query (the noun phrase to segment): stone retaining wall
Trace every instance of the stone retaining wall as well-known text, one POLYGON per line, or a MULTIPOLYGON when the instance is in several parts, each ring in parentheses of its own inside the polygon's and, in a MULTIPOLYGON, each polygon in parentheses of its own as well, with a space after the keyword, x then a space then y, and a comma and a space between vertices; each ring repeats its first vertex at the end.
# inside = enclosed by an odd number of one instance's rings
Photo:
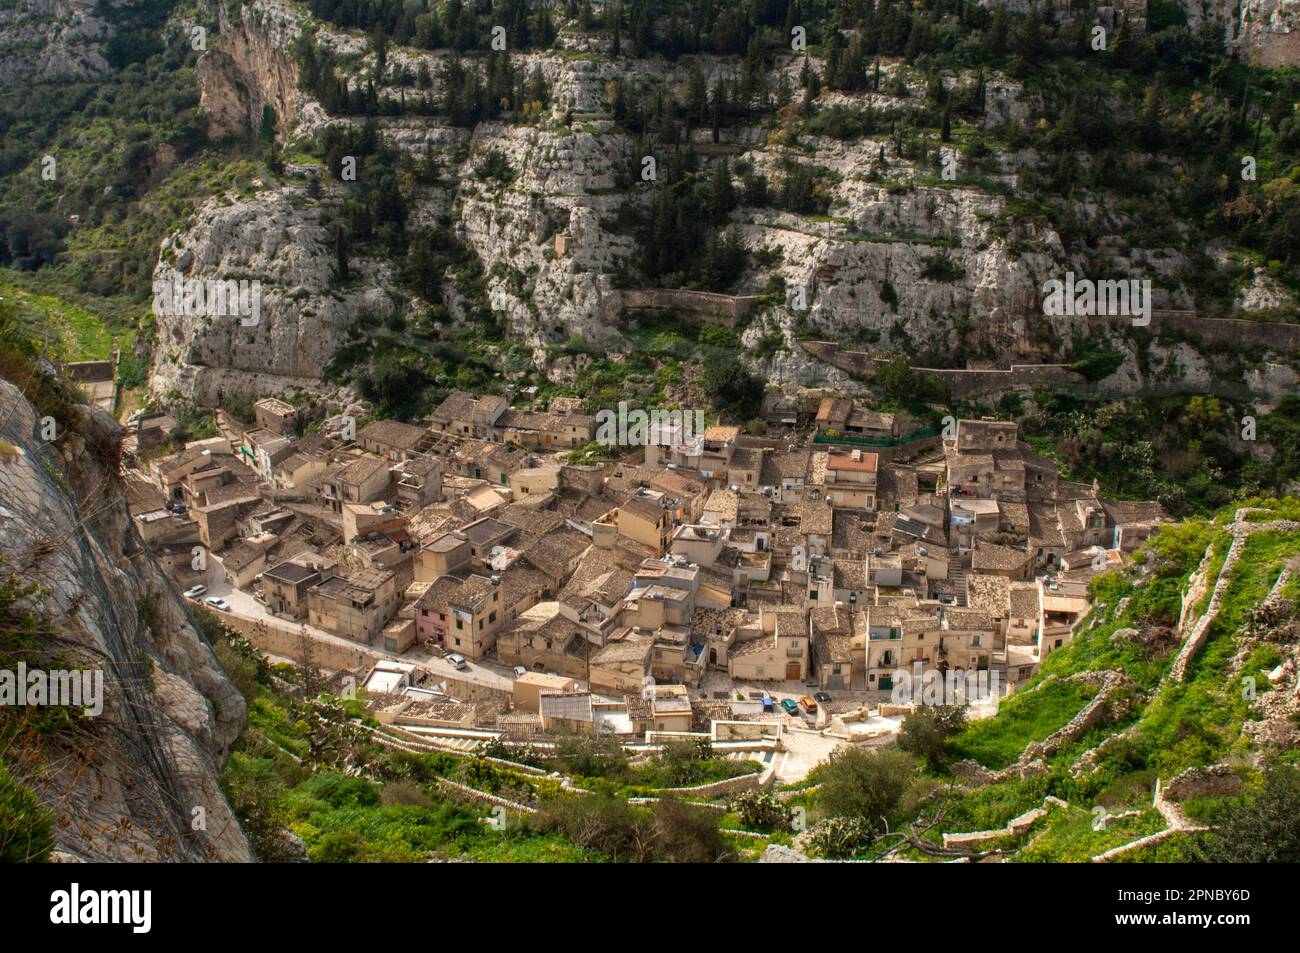
POLYGON ((666 794, 693 797, 713 797, 760 789, 763 785, 763 773, 752 773, 693 787, 683 787, 663 789, 662 793, 666 794))
POLYGON ((536 808, 476 789, 463 784, 446 779, 439 779, 437 783, 471 799, 519 812, 531 814, 538 813, 536 808))
POLYGON ((1090 728, 1099 723, 1106 717, 1108 704, 1114 691, 1129 681, 1123 673, 1114 671, 1080 673, 1067 677, 1066 681, 1100 682, 1099 691, 1066 725, 1040 742, 1029 744, 1020 761, 1031 761, 1049 758, 1062 747, 1074 741, 1090 728))
POLYGON ((735 296, 701 291, 662 289, 629 289, 622 292, 623 307, 627 310, 676 310, 687 311, 710 318, 727 327, 735 327, 749 312, 760 299, 756 296, 735 296))
MULTIPOLYGON (((926 374, 945 383, 955 399, 972 399, 995 396, 1005 392, 1021 388, 1028 389, 1057 384, 1086 385, 1085 378, 1064 364, 1014 364, 1005 369, 975 369, 912 367, 913 371, 926 374)), ((878 369, 891 361, 864 352, 845 350, 834 342, 818 341, 805 341, 800 344, 811 356, 853 374, 873 380, 878 369)))

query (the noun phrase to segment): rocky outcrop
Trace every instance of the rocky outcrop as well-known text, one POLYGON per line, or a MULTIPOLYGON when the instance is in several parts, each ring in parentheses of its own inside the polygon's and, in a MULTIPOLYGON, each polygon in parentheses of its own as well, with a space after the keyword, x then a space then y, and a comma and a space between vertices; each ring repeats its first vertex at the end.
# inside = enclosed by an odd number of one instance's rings
POLYGON ((248 137, 258 129, 265 105, 274 108, 280 136, 301 126, 313 127, 327 119, 321 107, 298 89, 298 68, 291 49, 301 30, 302 18, 289 4, 239 4, 238 19, 232 20, 226 4, 218 4, 221 32, 220 43, 201 56, 198 63, 200 106, 209 119, 209 132, 215 139, 225 136, 248 137))
MULTIPOLYGON (((804 292, 804 307, 754 306, 743 342, 782 340, 757 369, 780 386, 854 386, 848 375, 815 359, 797 344, 812 329, 819 337, 956 360, 977 351, 1045 362, 1043 336, 1068 342, 1078 330, 1073 318, 1045 319, 1036 302, 1045 279, 1094 269, 1095 260, 1074 260, 1050 226, 1008 223, 1007 198, 998 191, 934 184, 932 169, 904 158, 887 135, 848 142, 805 134, 791 150, 785 128, 731 127, 718 144, 704 128, 690 134, 703 171, 722 158, 745 163, 777 190, 789 159, 816 166, 831 203, 827 216, 801 216, 766 208, 738 208, 731 223, 743 243, 765 261, 741 276, 736 290, 742 299, 767 292, 772 280, 804 292)), ((462 317, 474 306, 492 308, 513 337, 530 345, 541 369, 549 345, 575 338, 616 342, 624 309, 638 300, 621 288, 640 268, 642 255, 623 211, 648 205, 654 190, 640 180, 636 141, 610 120, 609 84, 616 78, 685 89, 697 64, 707 85, 739 75, 738 58, 705 56, 677 61, 591 58, 590 38, 562 32, 559 50, 511 56, 523 76, 538 70, 550 90, 549 107, 534 123, 482 122, 472 130, 448 126, 443 118, 406 114, 377 120, 384 140, 413 156, 436 155, 444 164, 441 182, 408 190, 409 220, 415 228, 446 214, 483 265, 485 301, 466 301, 448 287, 452 317, 462 317), (476 175, 487 154, 499 153, 511 173, 504 180, 476 175)), ((222 389, 247 395, 318 377, 331 355, 350 339, 357 307, 373 306, 330 284, 333 249, 317 239, 301 248, 323 280, 297 288, 264 266, 256 237, 225 229, 209 234, 213 212, 207 205, 174 242, 185 247, 206 246, 193 274, 209 277, 218 264, 262 274, 268 295, 303 305, 270 309, 258 334, 240 336, 224 326, 161 319, 165 353, 155 360, 155 390, 173 389, 210 404, 222 389)), ((298 89, 294 45, 306 21, 299 9, 281 0, 253 0, 232 20, 223 7, 221 40, 199 62, 201 102, 216 134, 249 136, 267 105, 276 111, 280 138, 298 143, 332 124, 352 125, 359 119, 329 117, 309 94, 298 89)), ((1101 194, 1079 204, 1078 215, 1100 228, 1110 271, 1152 276, 1161 308, 1188 308, 1192 299, 1178 277, 1189 265, 1179 248, 1130 248, 1127 212, 1115 197, 1101 194)), ((1197 345, 1153 342, 1146 355, 1118 329, 1103 332, 1111 346, 1128 356, 1103 386, 1117 397, 1146 389, 1150 366, 1177 377, 1183 389, 1200 387, 1218 373, 1197 345)), ((429 89, 380 86, 379 100, 440 96, 446 52, 391 47, 387 56, 392 69, 428 75, 429 89)), ((349 83, 369 83, 375 58, 364 37, 312 22, 316 47, 330 49, 349 83)), ((920 80, 898 64, 885 64, 886 82, 908 84, 910 97, 823 92, 822 106, 900 110, 924 95, 920 80)), ((1034 115, 1036 97, 1011 79, 987 77, 988 122, 1019 121, 1034 115)), ((1029 151, 993 157, 983 174, 1015 194, 1020 169, 1034 167, 1038 157, 1029 151)), ((270 199, 263 194, 225 199, 228 224, 258 222, 270 199)), ((316 216, 318 205, 283 187, 271 223, 316 216)), ((768 70, 768 88, 797 83, 802 60, 784 56, 768 70)), ((376 295, 404 308, 410 292, 367 273, 376 295)), ((1286 306, 1262 277, 1242 307, 1286 306)), ((1246 383, 1269 396, 1285 392, 1287 368, 1246 383)), ((977 398, 997 394, 974 376, 957 384, 982 383, 977 398)), ((951 84, 974 83, 974 75, 959 75, 951 84)))
POLYGON ((1296 0, 1183 0, 1189 26, 1193 29, 1206 20, 1222 27, 1227 48, 1238 51, 1244 61, 1252 65, 1268 67, 1300 66, 1300 2, 1296 0))
POLYGON ((220 767, 243 725, 246 705, 191 620, 177 592, 133 530, 119 480, 115 452, 122 430, 102 411, 80 406, 77 432, 59 434, 53 443, 40 439, 41 421, 36 410, 14 386, 0 379, 0 541, 3 570, 46 590, 33 610, 51 619, 59 630, 53 646, 65 667, 97 669, 103 672, 103 712, 47 737, 32 784, 55 817, 56 859, 96 861, 248 861, 250 849, 218 785, 220 767))
POLYGON ((190 227, 164 240, 153 281, 172 283, 200 279, 256 281, 261 289, 256 316, 176 313, 159 317, 153 369, 153 391, 163 395, 175 391, 208 406, 219 404, 223 396, 258 396, 278 392, 291 385, 315 386, 334 353, 349 340, 360 340, 364 324, 382 321, 394 306, 382 288, 389 283, 386 268, 357 261, 354 268, 366 278, 345 290, 336 289, 329 201, 303 202, 303 186, 261 190, 246 199, 213 198, 201 207, 190 227))
POLYGON ((101 45, 112 35, 112 27, 99 13, 106 5, 109 9, 127 5, 125 0, 109 0, 106 4, 98 0, 26 0, 22 3, 5 4, 0 10, 0 82, 94 81, 109 76, 111 69, 101 52, 101 45))

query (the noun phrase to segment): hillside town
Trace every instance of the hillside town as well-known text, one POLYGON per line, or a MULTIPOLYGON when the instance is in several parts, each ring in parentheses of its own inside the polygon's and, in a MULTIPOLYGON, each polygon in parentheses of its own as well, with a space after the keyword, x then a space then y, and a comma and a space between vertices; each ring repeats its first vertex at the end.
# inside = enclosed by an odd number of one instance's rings
POLYGON ((188 598, 216 612, 271 656, 351 674, 377 720, 471 743, 494 737, 525 741, 557 733, 596 732, 649 741, 648 731, 775 739, 792 730, 833 740, 870 741, 894 735, 920 681, 982 686, 965 699, 987 715, 1069 640, 1090 609, 1087 581, 1143 542, 1165 518, 1159 504, 1104 499, 1095 486, 1070 482, 1020 440, 1014 421, 949 418, 943 431, 899 432, 911 422, 837 396, 773 400, 763 436, 715 423, 695 437, 665 432, 611 461, 577 463, 597 435, 597 419, 571 398, 553 398, 545 408, 513 407, 503 396, 453 392, 422 425, 336 414, 270 397, 255 402, 253 424, 242 429, 224 414, 222 435, 177 445, 178 423, 163 413, 137 413, 126 439, 132 517, 143 540, 188 598))

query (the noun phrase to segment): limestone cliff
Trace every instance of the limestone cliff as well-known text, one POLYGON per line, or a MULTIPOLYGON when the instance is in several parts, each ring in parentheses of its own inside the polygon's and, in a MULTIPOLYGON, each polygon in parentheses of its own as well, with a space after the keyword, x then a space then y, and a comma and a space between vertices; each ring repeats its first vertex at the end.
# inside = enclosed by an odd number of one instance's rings
POLYGON ((104 412, 79 406, 77 430, 43 442, 40 415, 16 387, 0 379, 0 551, 5 571, 48 592, 34 608, 57 625, 59 655, 104 673, 103 713, 80 721, 77 731, 50 736, 32 784, 55 817, 56 859, 95 861, 250 861, 249 846, 218 785, 220 767, 243 724, 246 705, 191 620, 177 592, 133 530, 116 468, 115 448, 122 431, 104 412))
POLYGON ((1300 65, 1300 0, 1184 0, 1189 26, 1194 27, 1205 20, 1223 28, 1226 45, 1239 53, 1243 61, 1255 66, 1284 67, 1300 65))
MULTIPOLYGON (((1024 172, 1040 161, 1033 151, 991 156, 980 173, 993 188, 957 188, 936 181, 936 170, 906 158, 885 132, 847 142, 803 133, 793 149, 779 123, 729 127, 719 144, 702 128, 691 133, 703 169, 725 157, 778 183, 791 156, 817 167, 831 196, 827 215, 810 216, 742 206, 730 218, 745 247, 763 257, 738 281, 738 294, 760 294, 776 279, 807 294, 805 311, 771 305, 755 314, 746 343, 779 334, 786 346, 761 370, 776 383, 840 383, 826 368, 809 365, 794 342, 801 333, 960 360, 974 354, 1039 360, 1027 323, 1044 280, 1067 271, 1150 275, 1157 308, 1189 309, 1188 258, 1175 233, 1158 243, 1134 244, 1135 223, 1120 199, 1101 191, 1078 204, 1077 216, 1099 235, 1094 252, 1068 254, 1055 229, 1008 213, 1024 172)), ((561 33, 558 50, 513 57, 521 76, 539 70, 550 91, 549 107, 537 123, 481 122, 471 130, 410 113, 378 119, 381 137, 413 156, 436 155, 444 167, 439 183, 408 189, 409 220, 416 227, 446 214, 484 266, 487 301, 514 337, 531 345, 539 363, 549 359, 544 346, 572 338, 605 339, 617 333, 624 308, 623 285, 636 282, 643 256, 619 212, 650 207, 654 185, 640 181, 637 143, 610 119, 610 81, 657 83, 681 95, 698 65, 706 86, 738 76, 738 57, 609 60, 589 55, 591 37, 561 33), (511 172, 509 182, 476 174, 488 153, 499 153, 511 172)), ((333 181, 321 168, 293 167, 254 194, 233 192, 211 199, 164 246, 155 278, 257 278, 263 282, 263 315, 253 329, 232 320, 165 317, 159 321, 151 389, 213 404, 224 394, 252 397, 317 380, 340 347, 363 341, 366 326, 420 304, 397 282, 392 261, 352 261, 363 281, 336 282, 331 224, 349 185, 336 183, 314 199, 304 195, 309 173, 333 181)), ((311 29, 317 46, 331 49, 352 84, 370 83, 376 58, 364 37, 316 23, 286 0, 254 0, 243 7, 199 65, 202 102, 217 132, 250 136, 266 104, 277 110, 278 133, 290 150, 332 125, 355 125, 360 119, 331 117, 298 84, 291 48, 302 30, 311 29)), ((899 63, 885 63, 882 88, 906 87, 908 96, 823 91, 820 105, 895 111, 924 98, 923 76, 899 63)), ((986 77, 987 125, 1024 121, 1036 112, 1035 96, 1013 78, 986 77)), ((439 97, 447 52, 392 47, 389 71, 424 72, 432 86, 420 95, 439 97)), ((1256 39, 1285 37, 1295 0, 1251 0, 1269 27, 1250 19, 1256 39)), ((1289 297, 1258 276, 1237 304, 1248 311, 1291 306, 1289 297)), ((767 88, 796 87, 802 60, 778 56, 766 75, 767 88)), ((406 88, 380 86, 379 99, 403 100, 406 88)), ((949 88, 977 82, 972 74, 944 76, 949 88)), ((1054 322, 1055 339, 1071 340, 1069 322, 1054 322)), ((1198 374, 1196 354, 1179 363, 1198 374)), ((1210 2, 1197 16, 1219 16, 1210 2)), ((453 317, 464 310, 452 293, 453 317)))
POLYGON ((24 81, 84 81, 102 79, 112 71, 101 53, 101 44, 112 34, 112 25, 99 14, 106 6, 110 9, 122 5, 120 1, 103 4, 96 0, 32 0, 32 2, 5 4, 0 9, 0 82, 9 83, 24 81))

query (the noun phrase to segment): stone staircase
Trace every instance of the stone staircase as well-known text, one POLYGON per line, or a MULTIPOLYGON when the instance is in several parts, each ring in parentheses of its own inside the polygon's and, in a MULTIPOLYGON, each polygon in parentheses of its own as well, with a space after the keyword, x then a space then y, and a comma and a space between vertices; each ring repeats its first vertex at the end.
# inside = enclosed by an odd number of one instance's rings
POLYGON ((949 579, 953 582, 958 606, 965 607, 969 605, 968 573, 963 567, 961 561, 958 557, 954 556, 949 559, 948 573, 949 579))

